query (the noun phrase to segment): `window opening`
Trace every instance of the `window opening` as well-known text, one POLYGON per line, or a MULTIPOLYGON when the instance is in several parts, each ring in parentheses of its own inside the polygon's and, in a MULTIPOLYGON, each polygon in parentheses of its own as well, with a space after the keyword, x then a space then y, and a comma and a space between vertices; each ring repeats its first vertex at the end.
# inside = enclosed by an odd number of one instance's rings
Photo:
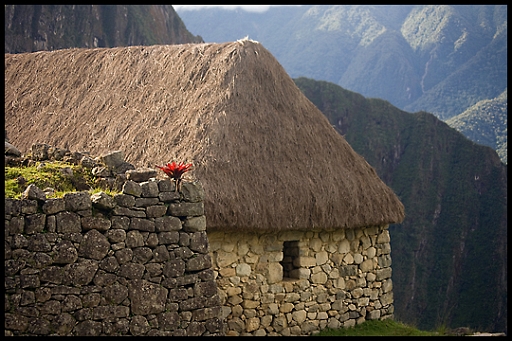
POLYGON ((299 274, 298 270, 299 268, 299 262, 298 258, 300 253, 299 252, 299 241, 285 241, 283 244, 283 258, 280 263, 283 269, 283 279, 299 279, 299 274))

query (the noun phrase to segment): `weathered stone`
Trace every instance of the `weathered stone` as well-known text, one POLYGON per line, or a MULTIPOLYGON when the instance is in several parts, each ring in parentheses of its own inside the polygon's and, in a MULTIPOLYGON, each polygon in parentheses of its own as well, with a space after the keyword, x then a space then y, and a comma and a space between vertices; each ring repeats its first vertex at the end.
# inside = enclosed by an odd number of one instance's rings
POLYGON ((267 282, 270 284, 276 283, 282 281, 283 277, 283 270, 282 266, 278 263, 272 262, 274 263, 269 263, 267 267, 267 282))
POLYGON ((185 201, 192 202, 194 202, 193 203, 202 201, 204 198, 204 192, 203 188, 200 183, 196 182, 183 182, 181 187, 181 191, 183 195, 185 201))
POLYGON ((377 310, 373 310, 369 312, 368 311, 366 318, 369 320, 375 320, 380 318, 381 317, 381 313, 379 309, 375 309, 377 310))
POLYGON ((190 239, 190 243, 188 247, 193 251, 199 252, 200 253, 204 253, 208 252, 208 239, 207 235, 205 231, 200 231, 202 232, 196 232, 191 234, 190 239))
POLYGON ((379 281, 386 279, 391 277, 392 272, 392 268, 386 268, 382 269, 379 269, 375 271, 376 276, 376 280, 379 281))
POLYGON ((312 283, 319 284, 323 284, 327 282, 327 276, 324 272, 321 272, 311 275, 311 279, 312 283))
POLYGON ((44 191, 43 191, 35 185, 34 184, 30 184, 25 190, 22 194, 22 199, 26 199, 44 201, 46 200, 46 195, 44 191))
POLYGON ((165 312, 158 314, 158 318, 159 328, 163 330, 172 330, 176 329, 179 324, 179 316, 177 312, 165 312))
POLYGON ((89 217, 82 217, 81 220, 82 230, 84 231, 88 231, 93 229, 96 230, 101 231, 105 231, 109 230, 111 226, 111 222, 109 219, 105 219, 97 217, 93 217, 91 216, 89 217))
POLYGON ((377 240, 377 244, 385 243, 389 243, 390 242, 390 238, 389 231, 387 230, 385 230, 381 232, 382 233, 378 235, 377 240))
POLYGON ((44 204, 42 205, 42 209, 45 214, 54 214, 60 212, 65 211, 66 208, 64 199, 60 198, 51 198, 46 200, 44 204))
POLYGON ((78 251, 78 255, 81 257, 99 260, 103 259, 107 254, 110 248, 110 244, 105 236, 97 230, 93 229, 86 233, 83 238, 79 246, 78 251))
POLYGON ((66 210, 71 211, 75 211, 88 210, 92 208, 92 204, 90 196, 87 192, 72 192, 70 193, 66 193, 63 198, 66 206, 66 210))
POLYGON ((130 219, 130 223, 129 228, 131 230, 138 230, 143 231, 154 232, 155 230, 155 223, 152 221, 146 219, 142 219, 134 217, 130 219))
POLYGON ((143 182, 140 184, 141 190, 141 197, 148 198, 157 198, 159 193, 158 189, 158 185, 157 182, 153 181, 146 181, 148 182, 143 182))
POLYGON ((168 210, 169 214, 175 216, 179 217, 194 216, 200 216, 204 214, 204 206, 203 202, 195 203, 179 202, 181 203, 171 203, 168 210))
POLYGON ((126 176, 128 180, 131 180, 137 182, 144 182, 149 180, 149 179, 157 176, 157 172, 155 169, 149 168, 144 168, 146 169, 138 168, 140 169, 130 170, 126 171, 126 176))
POLYGON ((145 268, 143 264, 137 263, 127 262, 129 263, 122 264, 120 265, 120 269, 118 275, 125 278, 134 280, 137 279, 141 279, 143 276, 145 268))
POLYGON ((119 269, 119 263, 116 258, 117 257, 112 256, 102 259, 99 263, 99 268, 108 272, 109 272, 113 273, 119 269))
POLYGON ((126 231, 123 229, 117 228, 115 229, 109 229, 105 234, 110 243, 117 243, 122 242, 126 240, 126 231))
POLYGON ((108 304, 117 305, 123 302, 128 296, 128 288, 129 287, 115 283, 111 285, 106 287, 102 289, 102 295, 105 299, 108 304))
POLYGON ((122 193, 124 194, 128 194, 136 197, 140 197, 142 193, 142 189, 140 185, 137 183, 131 180, 129 180, 125 182, 122 188, 122 193))
POLYGON ((383 307, 384 306, 394 303, 393 302, 393 294, 392 292, 388 292, 390 293, 383 294, 380 298, 379 300, 383 307))
POLYGON ((102 191, 91 195, 91 199, 92 203, 93 206, 100 209, 107 210, 113 209, 116 205, 116 201, 112 197, 102 191))
POLYGON ((362 272, 368 272, 372 270, 373 270, 374 266, 373 261, 372 259, 368 259, 364 261, 359 265, 359 267, 362 272))
POLYGON ((140 315, 157 314, 165 311, 168 289, 156 284, 144 280, 136 279, 128 282, 128 293, 131 303, 131 312, 136 315, 140 315))
POLYGON ((56 229, 58 233, 79 233, 83 230, 81 229, 80 216, 73 212, 59 212, 56 216, 56 229))
POLYGON ((32 214, 37 213, 38 205, 38 204, 37 200, 22 200, 20 201, 21 205, 21 213, 24 214, 32 214))
POLYGON ((128 194, 115 194, 113 200, 114 198, 115 203, 120 206, 130 208, 130 207, 134 207, 135 205, 136 198, 132 195, 128 194))
POLYGON ((136 247, 144 246, 144 239, 141 233, 137 230, 132 230, 127 233, 125 242, 126 242, 127 247, 132 248, 132 249, 136 247))
POLYGON ((5 141, 5 155, 13 155, 19 157, 22 155, 20 151, 15 147, 11 144, 9 142, 5 141))
POLYGON ((148 247, 143 246, 145 247, 138 247, 133 250, 133 262, 144 264, 151 260, 153 256, 153 254, 152 250, 148 247))
POLYGON ((148 218, 152 218, 163 217, 167 211, 167 207, 163 205, 155 205, 151 206, 148 206, 146 209, 146 214, 148 218))
POLYGON ((35 214, 27 215, 24 220, 25 224, 24 231, 25 234, 33 234, 42 232, 44 230, 46 221, 46 215, 41 213, 37 213, 35 214))
POLYGON ((72 264, 64 266, 63 284, 70 285, 78 286, 79 285, 84 286, 89 284, 93 279, 98 269, 98 262, 90 259, 85 259, 81 262, 72 264))
POLYGON ((36 143, 31 145, 31 154, 33 159, 39 161, 43 161, 48 159, 48 151, 50 147, 48 144, 40 143, 36 143))
POLYGON ((137 210, 137 208, 131 209, 124 207, 117 206, 112 211, 113 216, 114 215, 119 215, 128 217, 132 217, 145 218, 146 216, 144 209, 141 209, 137 210))
POLYGON ((47 252, 51 250, 51 246, 44 234, 37 234, 28 238, 27 243, 27 248, 29 251, 38 252, 47 252))
POLYGON ((381 268, 383 268, 390 267, 392 263, 391 258, 392 257, 388 254, 386 254, 379 257, 378 258, 378 263, 381 268))
POLYGON ((186 265, 186 271, 197 271, 206 269, 211 267, 211 259, 209 254, 203 254, 199 255, 196 255, 198 256, 187 260, 186 265))
POLYGON ((163 268, 163 272, 164 276, 169 277, 175 277, 182 276, 185 272, 185 263, 186 262, 181 259, 174 259, 165 263, 163 268))
POLYGON ((156 218, 155 221, 155 227, 157 232, 170 231, 178 231, 182 229, 182 224, 180 219, 176 217, 168 216, 163 216, 165 217, 156 218))
POLYGON ((187 232, 193 232, 206 231, 206 217, 203 215, 195 217, 189 217, 184 221, 183 226, 183 230, 187 232))
POLYGON ((114 169, 120 166, 125 162, 124 158, 124 154, 122 151, 118 150, 119 151, 113 151, 108 153, 101 156, 100 157, 100 161, 105 164, 108 168, 114 169))
POLYGON ((54 263, 59 264, 71 264, 75 262, 78 258, 78 252, 73 243, 68 240, 64 240, 56 245, 55 248, 56 254, 53 260, 54 263))
POLYGON ((168 245, 172 244, 176 244, 180 241, 180 236, 179 232, 175 231, 170 231, 166 232, 159 232, 158 235, 158 240, 159 244, 168 245))

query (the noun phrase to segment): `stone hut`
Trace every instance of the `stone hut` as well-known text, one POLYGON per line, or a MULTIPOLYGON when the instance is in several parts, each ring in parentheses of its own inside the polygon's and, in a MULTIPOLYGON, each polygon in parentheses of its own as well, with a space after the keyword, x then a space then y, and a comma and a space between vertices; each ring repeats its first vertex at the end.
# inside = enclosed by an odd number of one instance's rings
POLYGON ((99 49, 74 49, 5 56, 5 97, 6 129, 14 145, 24 152, 35 142, 67 146, 99 155, 113 149, 123 150, 128 161, 138 166, 150 166, 174 160, 192 162, 194 166, 193 176, 202 183, 205 193, 204 204, 213 268, 222 303, 222 316, 227 322, 227 335, 308 335, 325 328, 348 327, 366 320, 392 318, 393 312, 389 224, 402 222, 405 209, 392 190, 381 181, 374 170, 334 129, 323 114, 304 96, 274 57, 258 42, 242 40, 220 44, 197 44, 99 49))

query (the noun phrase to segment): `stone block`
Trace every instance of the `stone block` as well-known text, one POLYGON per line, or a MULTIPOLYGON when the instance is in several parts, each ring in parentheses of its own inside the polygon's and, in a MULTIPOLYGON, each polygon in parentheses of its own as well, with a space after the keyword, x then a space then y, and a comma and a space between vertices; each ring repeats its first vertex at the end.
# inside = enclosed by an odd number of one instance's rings
POLYGON ((93 229, 86 233, 83 238, 79 246, 78 251, 78 255, 81 257, 99 260, 103 259, 107 254, 110 248, 110 244, 107 239, 103 234, 98 231, 93 229))
POLYGON ((377 309, 368 312, 366 318, 369 320, 376 320, 380 318, 381 317, 381 313, 379 309, 377 309))
POLYGON ((187 260, 186 265, 186 270, 191 272, 196 271, 202 270, 210 268, 212 264, 211 262, 211 258, 209 254, 202 254, 187 260))
POLYGON ((379 269, 375 271, 376 277, 376 281, 381 281, 385 279, 390 278, 392 274, 392 268, 386 268, 382 269, 379 269))
POLYGON ((94 229, 100 231, 107 231, 110 229, 111 225, 111 220, 107 219, 89 216, 91 217, 83 217, 81 218, 81 222, 82 230, 84 231, 88 231, 94 229))
POLYGON ((99 193, 95 193, 90 196, 92 204, 94 207, 105 210, 109 210, 113 209, 116 205, 116 201, 112 197, 107 194, 103 192, 97 192, 99 193))
POLYGON ((142 315, 157 314, 165 311, 168 290, 160 285, 149 282, 145 280, 137 279, 128 282, 128 296, 131 302, 131 312, 136 315, 142 315))
POLYGON ((315 254, 316 264, 317 265, 321 265, 327 263, 328 259, 328 254, 326 251, 322 251, 315 254))
POLYGON ((90 210, 92 207, 92 203, 89 193, 84 191, 85 192, 78 192, 66 193, 63 198, 65 202, 66 210, 69 211, 75 211, 90 210))
POLYGON ((236 275, 241 277, 248 276, 250 275, 251 271, 251 266, 245 263, 241 263, 236 266, 236 275))
POLYGON ((157 172, 155 169, 149 168, 138 168, 140 169, 130 170, 126 171, 126 178, 133 181, 138 182, 143 182, 147 181, 151 178, 153 178, 157 176, 157 172))
POLYGON ((198 182, 182 182, 181 191, 183 195, 183 200, 190 202, 194 202, 193 203, 202 201, 204 198, 204 191, 202 185, 198 182))
POLYGON ((82 232, 82 226, 80 223, 80 216, 73 212, 60 212, 55 215, 56 223, 57 233, 78 233, 82 232))
POLYGON ((163 216, 165 217, 160 217, 155 219, 155 228, 157 232, 172 231, 178 231, 182 229, 182 223, 180 219, 176 217, 168 216, 163 216))
POLYGON ((170 203, 168 211, 168 214, 178 217, 195 216, 200 216, 204 214, 204 206, 203 202, 195 203, 179 202, 181 203, 170 203))
POLYGON ((42 232, 44 230, 46 223, 46 215, 41 213, 35 213, 37 214, 33 214, 25 216, 24 223, 24 233, 27 234, 34 234, 42 232))
POLYGON ((369 272, 370 271, 374 269, 373 259, 368 259, 364 261, 359 265, 359 267, 363 273, 369 272))
POLYGON ((206 217, 203 215, 195 217, 188 217, 183 223, 183 230, 187 232, 193 232, 206 231, 206 217))
POLYGON ((155 230, 155 224, 153 221, 145 219, 138 218, 133 216, 130 220, 129 230, 136 230, 150 232, 154 232, 155 230))
POLYGON ((318 273, 311 275, 311 279, 312 283, 319 284, 323 284, 327 282, 327 275, 323 272, 318 272, 318 273))
POLYGON ((142 189, 140 185, 134 181, 128 180, 123 184, 122 191, 123 194, 128 194, 136 197, 140 197, 142 193, 142 189))

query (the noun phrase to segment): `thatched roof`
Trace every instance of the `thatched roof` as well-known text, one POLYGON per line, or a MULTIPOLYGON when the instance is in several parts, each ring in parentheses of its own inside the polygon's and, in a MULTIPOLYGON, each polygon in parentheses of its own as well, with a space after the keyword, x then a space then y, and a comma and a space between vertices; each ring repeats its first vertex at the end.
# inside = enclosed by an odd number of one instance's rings
POLYGON ((392 190, 381 181, 374 170, 334 129, 323 114, 304 96, 274 57, 259 43, 247 40, 220 44, 198 44, 90 49, 72 49, 11 55, 5 54, 5 99, 6 129, 12 144, 26 154, 33 143, 39 142, 98 155, 115 150, 122 150, 130 163, 142 166, 161 164, 174 160, 193 162, 195 167, 193 174, 203 185, 206 194, 205 207, 209 230, 232 228, 246 230, 326 229, 349 228, 402 222, 405 209, 392 190))

